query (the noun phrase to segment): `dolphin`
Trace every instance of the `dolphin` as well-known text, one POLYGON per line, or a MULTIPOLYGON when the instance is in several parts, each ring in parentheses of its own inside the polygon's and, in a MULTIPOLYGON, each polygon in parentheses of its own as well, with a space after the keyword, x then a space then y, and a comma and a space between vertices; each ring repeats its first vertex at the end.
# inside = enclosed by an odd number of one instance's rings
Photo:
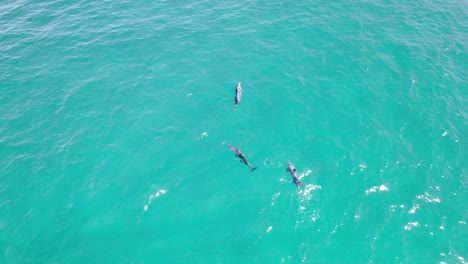
POLYGON ((290 172, 292 177, 293 177, 293 183, 297 186, 295 187, 299 188, 304 185, 304 183, 300 181, 297 177, 297 172, 295 167, 292 163, 288 161, 287 167, 286 171, 288 171, 290 172))
POLYGON ((245 157, 241 152, 240 149, 236 149, 235 147, 230 144, 229 143, 230 150, 234 152, 235 152, 236 156, 237 157, 241 160, 240 161, 247 165, 250 169, 251 167, 251 172, 253 172, 258 167, 253 167, 248 161, 245 157))
POLYGON ((238 82, 236 88, 235 92, 236 94, 235 93, 234 104, 234 109, 236 112, 237 108, 237 105, 240 104, 242 92, 241 82, 238 82))

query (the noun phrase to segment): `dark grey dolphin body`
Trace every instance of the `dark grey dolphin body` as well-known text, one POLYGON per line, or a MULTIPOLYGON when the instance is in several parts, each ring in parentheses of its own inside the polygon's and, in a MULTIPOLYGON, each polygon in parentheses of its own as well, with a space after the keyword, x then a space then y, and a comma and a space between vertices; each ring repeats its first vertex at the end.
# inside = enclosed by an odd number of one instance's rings
POLYGON ((295 166, 290 162, 288 162, 288 168, 285 170, 290 172, 292 177, 293 177, 293 182, 296 186, 298 188, 303 185, 304 185, 297 177, 297 172, 295 166))
POLYGON ((231 151, 235 152, 236 156, 237 157, 241 160, 240 161, 247 165, 250 169, 251 167, 251 172, 253 172, 258 167, 253 167, 248 161, 245 157, 241 152, 240 149, 236 149, 235 147, 230 144, 229 146, 231 150, 231 151))
POLYGON ((238 82, 236 88, 234 102, 234 109, 236 112, 237 108, 237 105, 240 104, 241 100, 242 92, 241 82, 238 82))

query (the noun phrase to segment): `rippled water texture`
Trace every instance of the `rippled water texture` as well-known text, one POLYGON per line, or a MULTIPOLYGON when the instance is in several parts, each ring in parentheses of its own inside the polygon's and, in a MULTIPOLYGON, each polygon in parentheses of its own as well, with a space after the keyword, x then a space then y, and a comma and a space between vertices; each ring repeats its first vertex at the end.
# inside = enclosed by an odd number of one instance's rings
POLYGON ((467 263, 468 171, 468 95, 467 74, 468 12, 466 1, 286 1, 77 1, 13 1, 0 2, 0 216, 0 263, 467 263), (298 194, 285 167, 291 160, 305 185, 298 194), (241 149, 250 163, 260 168, 251 173, 229 149, 229 143, 241 149), (233 111, 235 86, 240 80, 243 90, 241 104, 233 111))

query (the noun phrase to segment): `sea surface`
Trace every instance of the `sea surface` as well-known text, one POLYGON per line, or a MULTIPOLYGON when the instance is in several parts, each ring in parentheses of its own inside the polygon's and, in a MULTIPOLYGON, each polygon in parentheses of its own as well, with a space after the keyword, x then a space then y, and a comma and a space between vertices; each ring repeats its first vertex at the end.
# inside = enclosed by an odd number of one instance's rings
POLYGON ((286 1, 282 0, 220 1, 150 1, 146 0, 94 1, 3 0, 0 6, 0 263, 374 263, 468 263, 468 5, 466 0, 286 1), (241 149, 250 163, 259 168, 252 173, 229 149, 229 143, 241 149), (285 166, 292 161, 304 186, 298 192, 285 166), (237 81, 243 85, 242 101, 234 112, 234 97, 237 81))

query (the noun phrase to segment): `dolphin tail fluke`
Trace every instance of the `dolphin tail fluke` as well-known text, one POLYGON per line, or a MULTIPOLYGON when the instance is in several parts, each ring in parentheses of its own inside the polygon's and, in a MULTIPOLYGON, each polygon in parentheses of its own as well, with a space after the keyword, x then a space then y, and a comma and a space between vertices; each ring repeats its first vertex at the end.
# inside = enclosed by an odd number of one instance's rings
POLYGON ((251 169, 251 173, 252 172, 258 168, 259 167, 255 167, 251 169))

